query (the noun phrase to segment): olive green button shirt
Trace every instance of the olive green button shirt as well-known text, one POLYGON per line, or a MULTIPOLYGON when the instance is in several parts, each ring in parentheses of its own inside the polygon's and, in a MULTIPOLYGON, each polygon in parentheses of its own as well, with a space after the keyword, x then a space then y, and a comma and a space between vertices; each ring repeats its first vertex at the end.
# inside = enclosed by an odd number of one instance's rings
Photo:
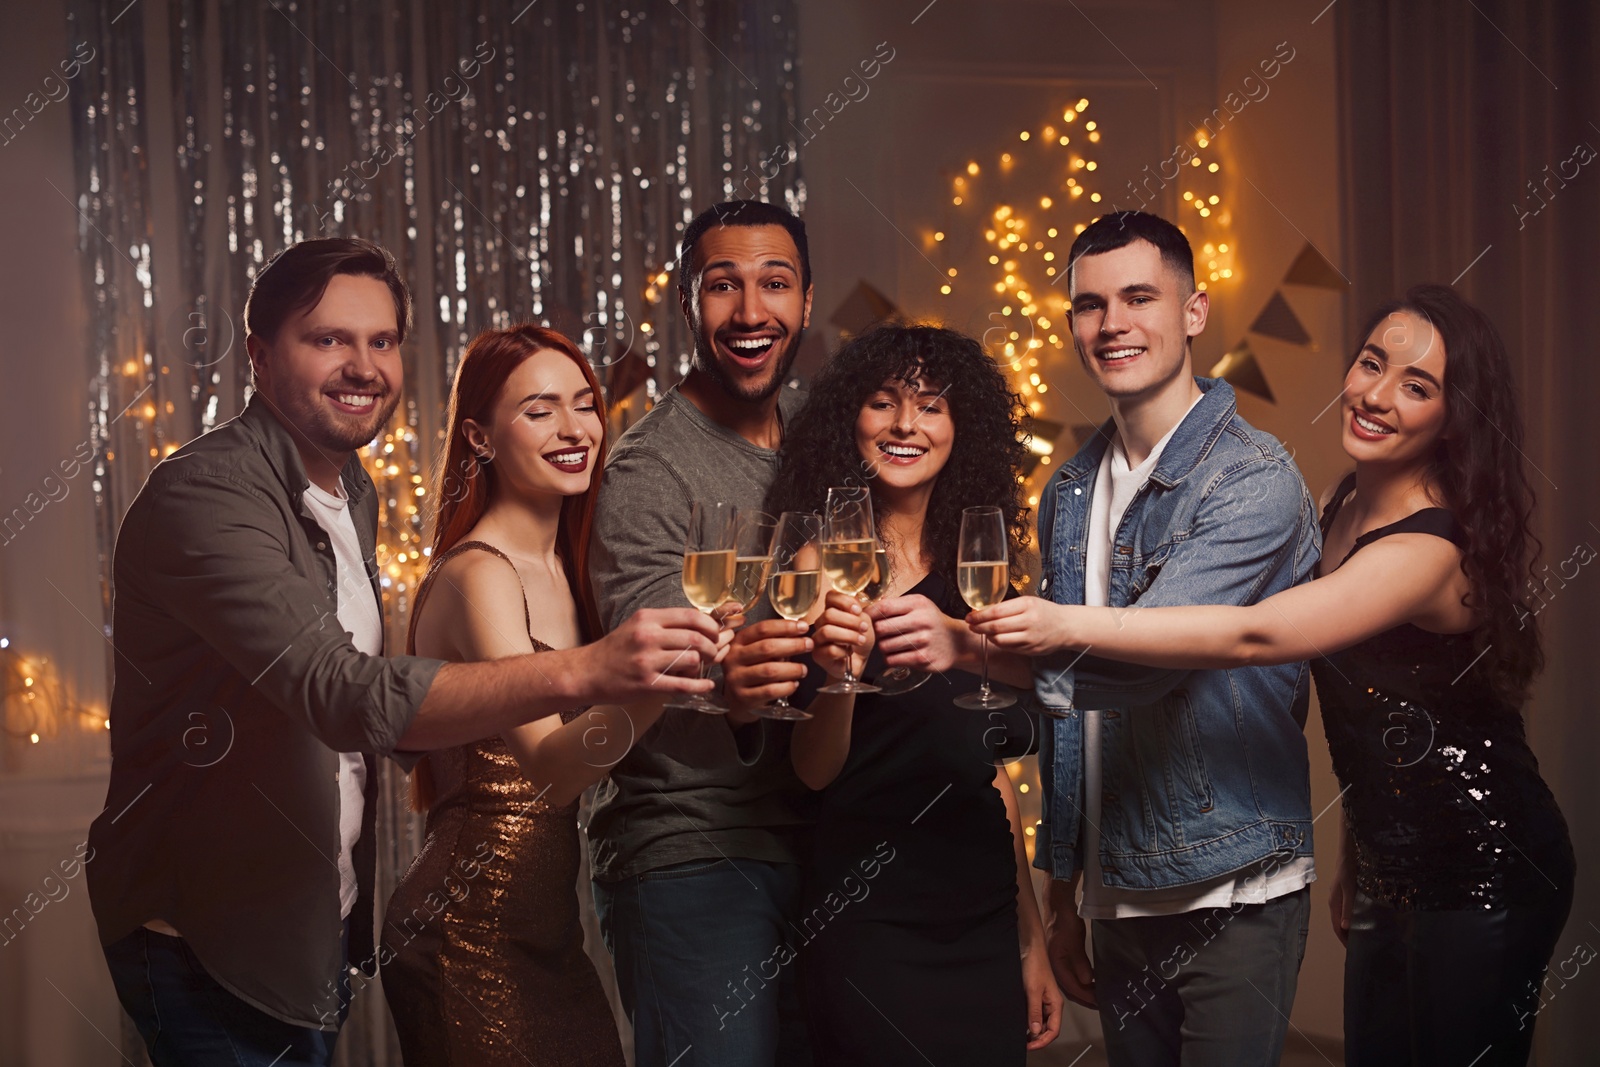
MULTIPOLYGON (((442 663, 433 659, 363 655, 339 625, 336 557, 323 529, 301 502, 308 479, 291 435, 258 393, 239 416, 184 446, 156 467, 124 517, 115 548, 113 619, 115 681, 110 710, 112 765, 106 808, 91 826, 88 885, 102 943, 114 943, 152 919, 175 926, 211 977, 249 1003, 283 1022, 335 1030, 340 1006, 339 752, 365 752, 368 770, 362 831, 353 854, 360 898, 350 916, 349 962, 372 972, 376 790, 375 755, 391 755, 407 767, 415 759, 394 751, 442 663)), ((341 473, 371 584, 365 593, 379 598, 374 550, 378 505, 373 483, 353 455, 341 473)))

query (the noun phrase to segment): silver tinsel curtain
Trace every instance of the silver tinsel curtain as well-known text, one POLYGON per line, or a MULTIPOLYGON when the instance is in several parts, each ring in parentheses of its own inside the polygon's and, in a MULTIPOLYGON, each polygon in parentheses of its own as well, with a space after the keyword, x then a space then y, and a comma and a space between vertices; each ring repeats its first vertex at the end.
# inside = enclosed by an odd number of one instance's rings
MULTIPOLYGON (((805 206, 794 146, 796 22, 790 0, 474 0, 450 5, 414 0, 172 0, 167 4, 72 0, 69 33, 98 54, 72 86, 83 283, 91 318, 89 424, 97 450, 93 470, 104 605, 108 610, 112 540, 125 508, 160 457, 241 410, 248 376, 240 312, 254 272, 287 243, 318 236, 363 236, 390 248, 415 293, 417 327, 405 348, 406 402, 366 459, 384 501, 378 563, 384 574, 392 650, 403 633, 408 596, 426 561, 420 550, 427 510, 423 492, 456 359, 479 329, 533 319, 569 333, 593 360, 625 420, 683 372, 689 347, 668 280, 683 224, 711 202, 740 195, 805 206)), ((401 783, 386 771, 380 821, 382 898, 415 849, 416 825, 402 804, 401 783)), ((396 1063, 378 996, 360 996, 339 1056, 346 1063, 396 1063)))

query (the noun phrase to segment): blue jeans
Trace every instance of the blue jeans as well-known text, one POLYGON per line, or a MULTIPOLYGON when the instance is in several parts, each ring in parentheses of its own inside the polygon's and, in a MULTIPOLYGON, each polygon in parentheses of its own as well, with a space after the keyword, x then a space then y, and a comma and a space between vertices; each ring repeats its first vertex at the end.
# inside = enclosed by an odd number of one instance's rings
POLYGON ((635 1067, 769 1067, 807 1067, 811 1061, 798 994, 796 967, 789 931, 800 904, 801 870, 797 865, 726 859, 674 864, 615 882, 594 881, 593 890, 602 936, 615 964, 620 996, 634 1028, 635 1067))
POLYGON ((222 987, 204 969, 184 939, 141 928, 103 949, 120 1002, 136 1025, 155 1067, 236 1065, 240 1067, 321 1067, 331 1063, 337 1033, 294 1026, 261 1012, 222 987))
POLYGON ((1306 887, 1262 904, 1207 909, 1174 915, 1092 921, 1095 982, 1109 1065, 1122 1067, 1276 1067, 1281 1058, 1308 932, 1311 891, 1306 887))

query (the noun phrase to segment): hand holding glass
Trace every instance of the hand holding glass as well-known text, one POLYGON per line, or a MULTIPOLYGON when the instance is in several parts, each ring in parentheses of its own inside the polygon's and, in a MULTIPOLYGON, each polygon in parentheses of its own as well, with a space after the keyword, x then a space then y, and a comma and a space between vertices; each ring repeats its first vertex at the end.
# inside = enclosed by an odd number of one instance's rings
MULTIPOLYGON (((1000 602, 1005 598, 1008 586, 1008 541, 1003 514, 998 507, 976 507, 963 509, 958 541, 957 577, 959 590, 964 601, 975 611, 1000 602)), ((1016 697, 991 687, 987 669, 987 637, 982 636, 983 663, 981 687, 978 691, 955 698, 955 706, 971 710, 992 710, 1015 705, 1016 697)))
MULTIPOLYGON (((803 619, 812 609, 821 592, 821 561, 819 544, 823 524, 818 514, 805 512, 785 512, 780 516, 771 545, 771 570, 767 588, 769 601, 777 615, 792 621, 803 619)), ((784 697, 752 711, 756 715, 768 719, 798 721, 812 718, 810 713, 789 704, 784 697)))
MULTIPOLYGON (((915 671, 907 666, 886 668, 873 682, 882 694, 890 696, 903 694, 912 691, 927 682, 931 675, 926 672, 915 671)), ((875 575, 862 592, 862 599, 869 605, 885 596, 890 588, 892 575, 888 554, 880 542, 875 553, 875 575)))
MULTIPOLYGON (((822 565, 834 590, 857 598, 872 581, 877 570, 876 555, 879 550, 875 528, 870 491, 863 487, 841 487, 828 489, 821 550, 822 565)), ((880 693, 879 687, 858 681, 846 655, 844 678, 819 689, 823 694, 880 693)))
MULTIPOLYGON (((689 526, 685 544, 682 583, 685 596, 695 608, 715 617, 717 610, 727 604, 736 574, 737 509, 733 505, 720 502, 695 501, 692 505, 689 526)), ((697 695, 667 703, 664 707, 699 711, 708 714, 724 714, 730 709, 714 695, 708 696, 697 695)), ((700 677, 708 677, 712 663, 701 665, 700 677)))

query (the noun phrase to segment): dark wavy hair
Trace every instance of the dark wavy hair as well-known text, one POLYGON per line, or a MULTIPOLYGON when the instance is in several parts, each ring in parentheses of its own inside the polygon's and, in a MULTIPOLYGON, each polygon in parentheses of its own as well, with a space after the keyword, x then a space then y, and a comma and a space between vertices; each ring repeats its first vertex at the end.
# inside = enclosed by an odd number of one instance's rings
MULTIPOLYGON (((1376 309, 1358 339, 1359 346, 1393 313, 1406 311, 1428 320, 1444 343, 1446 419, 1426 476, 1439 504, 1451 511, 1466 536, 1460 565, 1470 585, 1471 606, 1482 621, 1473 634, 1477 649, 1487 651, 1483 663, 1494 693, 1520 706, 1535 675, 1543 668, 1543 654, 1535 616, 1524 599, 1524 590, 1534 584, 1533 566, 1541 546, 1529 523, 1536 498, 1525 473, 1522 447, 1524 432, 1510 360, 1504 341, 1488 317, 1447 285, 1421 284, 1376 309)), ((1346 367, 1360 356, 1358 347, 1346 367)))
POLYGON ((869 396, 890 381, 929 383, 943 391, 956 433, 948 462, 938 476, 926 510, 921 547, 932 568, 954 589, 961 509, 980 506, 999 506, 1008 528, 1012 577, 1020 574, 1020 559, 1028 527, 1019 475, 1027 452, 1020 436, 1022 401, 1009 387, 999 367, 976 340, 957 331, 929 325, 890 323, 875 327, 845 343, 813 383, 805 406, 785 433, 780 469, 766 499, 767 512, 822 510, 829 486, 864 485, 872 488, 875 514, 885 514, 890 507, 876 490, 876 465, 863 459, 856 448, 856 421, 869 396))

